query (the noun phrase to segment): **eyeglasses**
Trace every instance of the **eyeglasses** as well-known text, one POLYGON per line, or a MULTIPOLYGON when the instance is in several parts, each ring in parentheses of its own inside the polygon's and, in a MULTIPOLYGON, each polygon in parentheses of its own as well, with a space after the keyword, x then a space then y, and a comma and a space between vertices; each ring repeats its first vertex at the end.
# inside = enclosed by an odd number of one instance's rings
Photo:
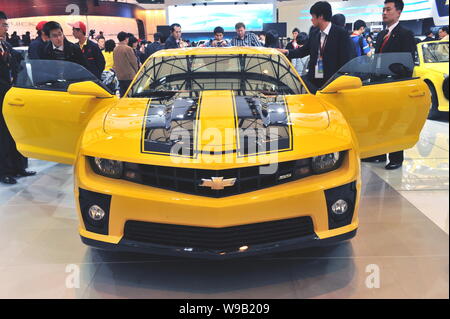
POLYGON ((56 38, 63 37, 63 33, 50 33, 50 38, 56 38))

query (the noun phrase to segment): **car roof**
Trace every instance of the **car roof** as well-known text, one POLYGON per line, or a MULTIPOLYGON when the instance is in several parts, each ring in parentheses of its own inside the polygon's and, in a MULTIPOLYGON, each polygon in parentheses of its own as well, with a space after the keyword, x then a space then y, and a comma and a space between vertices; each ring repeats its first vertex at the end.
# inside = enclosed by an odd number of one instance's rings
POLYGON ((283 55, 275 49, 262 47, 213 47, 209 48, 197 47, 189 47, 191 48, 171 49, 163 50, 155 52, 152 57, 180 56, 191 55, 229 55, 250 54, 273 55, 283 55))

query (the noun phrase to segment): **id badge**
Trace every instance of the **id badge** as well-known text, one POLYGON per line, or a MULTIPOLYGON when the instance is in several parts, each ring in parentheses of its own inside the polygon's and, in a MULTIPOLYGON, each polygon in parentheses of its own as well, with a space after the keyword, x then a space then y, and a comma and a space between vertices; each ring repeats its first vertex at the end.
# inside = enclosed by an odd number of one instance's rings
POLYGON ((323 78, 324 76, 323 59, 318 59, 318 61, 316 67, 316 78, 323 78))
POLYGON ((324 60, 320 59, 318 61, 318 72, 319 74, 323 74, 324 72, 323 65, 323 61, 324 60))

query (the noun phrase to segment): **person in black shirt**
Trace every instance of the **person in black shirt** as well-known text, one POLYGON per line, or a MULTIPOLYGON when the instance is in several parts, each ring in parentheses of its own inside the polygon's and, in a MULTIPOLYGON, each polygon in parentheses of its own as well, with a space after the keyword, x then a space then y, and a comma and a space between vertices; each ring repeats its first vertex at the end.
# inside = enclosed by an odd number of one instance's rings
POLYGON ((50 40, 46 45, 44 49, 42 59, 49 60, 61 60, 73 62, 81 65, 87 68, 87 62, 79 46, 72 43, 67 40, 64 35, 63 30, 60 24, 51 20, 50 22, 46 23, 44 27, 44 32, 50 40))
POLYGON ((331 23, 332 23, 338 26, 345 28, 346 26, 346 17, 342 14, 336 14, 332 16, 331 23))
POLYGON ((214 39, 212 39, 205 45, 208 47, 229 47, 230 45, 230 43, 225 39, 224 38, 224 30, 222 27, 218 26, 219 27, 215 27, 213 31, 214 35, 214 39))
POLYGON ((266 47, 273 48, 280 48, 280 44, 279 37, 278 33, 274 30, 268 30, 266 33, 266 37, 264 46, 266 47))
POLYGON ((28 49, 28 58, 31 59, 42 59, 44 49, 49 39, 48 38, 43 31, 44 25, 48 22, 46 21, 42 21, 37 24, 36 28, 38 35, 38 37, 30 43, 30 45, 28 49))
POLYGON ((68 24, 73 28, 73 36, 79 40, 78 45, 82 52, 86 60, 87 64, 87 69, 98 78, 101 79, 101 75, 105 68, 105 60, 103 55, 98 45, 94 42, 90 40, 86 37, 87 27, 83 22, 79 21, 72 24, 68 24))
POLYGON ((421 42, 427 42, 434 41, 436 40, 434 34, 431 30, 428 30, 423 34, 427 37, 421 42))
POLYGON ((31 176, 36 174, 36 172, 26 171, 27 163, 27 159, 20 154, 4 120, 3 113, 3 101, 6 94, 12 85, 17 74, 18 66, 19 61, 17 59, 21 54, 16 54, 10 45, 1 39, 6 38, 6 33, 8 29, 7 17, 4 13, 0 11, 0 183, 7 184, 16 184, 17 182, 16 177, 31 176))
POLYGON ((18 36, 16 31, 14 32, 13 32, 9 40, 10 45, 13 47, 19 47, 20 45, 20 37, 18 36))
POLYGON ((170 26, 170 30, 171 34, 167 39, 165 42, 165 49, 181 48, 185 46, 181 38, 181 26, 177 23, 175 23, 170 26))
POLYGON ((154 53, 160 50, 164 49, 164 44, 162 44, 162 40, 163 36, 161 33, 158 32, 154 34, 154 42, 151 43, 146 46, 145 51, 145 55, 146 59, 152 55, 154 53))
POLYGON ((27 47, 29 46, 31 42, 31 38, 30 33, 28 30, 22 37, 22 44, 23 46, 27 46, 27 47))

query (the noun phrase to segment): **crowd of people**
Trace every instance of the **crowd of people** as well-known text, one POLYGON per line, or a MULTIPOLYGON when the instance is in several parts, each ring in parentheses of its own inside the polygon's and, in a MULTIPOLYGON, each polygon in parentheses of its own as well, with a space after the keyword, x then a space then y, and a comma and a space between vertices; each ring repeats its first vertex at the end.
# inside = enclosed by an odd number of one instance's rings
MULTIPOLYGON (((378 34, 376 38, 369 32, 366 23, 360 19, 353 24, 353 31, 350 35, 345 28, 345 16, 341 14, 332 15, 331 5, 325 1, 316 2, 310 9, 312 26, 308 32, 301 32, 298 28, 292 29, 292 38, 288 38, 287 44, 283 46, 278 34, 274 29, 257 34, 247 31, 244 23, 238 22, 235 26, 236 35, 229 41, 224 38, 224 29, 218 25, 213 31, 214 37, 200 46, 211 47, 245 46, 274 48, 287 55, 313 94, 324 85, 342 66, 355 57, 386 52, 410 52, 414 57, 416 42, 412 32, 399 25, 399 19, 404 7, 403 0, 385 0, 382 17, 387 28, 378 34)), ((170 26, 170 35, 165 39, 162 33, 155 33, 153 42, 141 41, 131 33, 121 32, 117 35, 117 45, 115 40, 106 40, 102 32, 95 36, 95 31, 88 32, 86 25, 81 21, 70 24, 73 36, 78 43, 71 43, 64 34, 62 26, 54 21, 42 21, 36 25, 38 37, 31 42, 29 31, 20 39, 16 32, 9 36, 6 13, 0 12, 0 106, 4 96, 14 81, 16 67, 20 59, 13 48, 21 44, 29 46, 29 59, 56 60, 65 60, 80 64, 87 69, 114 92, 118 92, 123 97, 140 67, 148 57, 159 50, 189 47, 198 45, 182 38, 182 26, 176 23, 170 26)), ((27 161, 17 150, 14 142, 6 126, 2 113, 0 113, 0 183, 15 184, 17 177, 34 175, 35 172, 26 171, 27 161)), ((389 162, 385 169, 395 169, 401 167, 403 160, 403 152, 388 154, 389 162)), ((442 27, 439 31, 439 39, 448 39, 448 27, 442 27)), ((368 159, 367 161, 386 162, 386 155, 368 159)), ((435 35, 431 32, 427 32, 425 41, 436 40, 435 35)))

